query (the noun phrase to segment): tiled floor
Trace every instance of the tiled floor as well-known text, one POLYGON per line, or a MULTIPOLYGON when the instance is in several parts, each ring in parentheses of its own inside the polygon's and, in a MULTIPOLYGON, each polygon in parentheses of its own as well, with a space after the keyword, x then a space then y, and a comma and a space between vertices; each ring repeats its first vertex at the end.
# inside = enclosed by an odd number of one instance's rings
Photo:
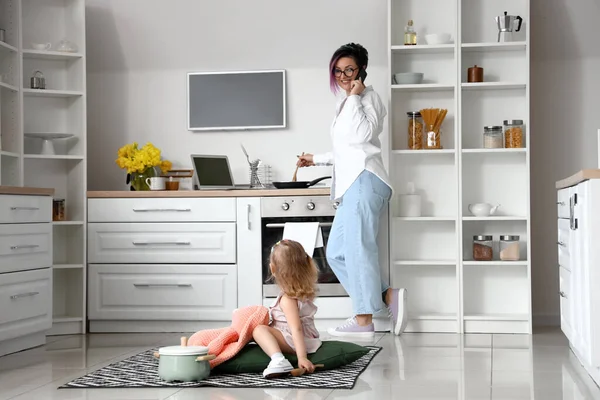
POLYGON ((583 370, 568 348, 567 341, 558 329, 537 331, 533 336, 507 335, 406 334, 400 337, 378 334, 374 343, 384 348, 360 377, 353 390, 274 390, 250 389, 232 390, 203 388, 189 389, 56 389, 61 385, 75 378, 153 346, 178 344, 179 334, 95 334, 86 336, 52 337, 46 346, 0 358, 0 399, 167 399, 171 400, 204 399, 301 399, 305 400, 330 399, 414 399, 509 400, 532 399, 547 400, 564 399, 600 399, 600 391, 583 370))

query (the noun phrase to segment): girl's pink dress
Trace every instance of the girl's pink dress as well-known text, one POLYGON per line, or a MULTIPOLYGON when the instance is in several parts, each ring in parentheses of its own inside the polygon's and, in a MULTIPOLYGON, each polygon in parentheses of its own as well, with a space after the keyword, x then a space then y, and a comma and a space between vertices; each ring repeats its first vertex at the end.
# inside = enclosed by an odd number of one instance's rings
MULTIPOLYGON (((322 343, 319 337, 319 333, 315 326, 314 320, 314 316, 317 310, 316 306, 311 300, 304 301, 298 300, 299 315, 303 330, 305 346, 308 354, 316 352, 322 343)), ((293 338, 284 313, 281 308, 280 301, 284 293, 280 293, 274 303, 270 308, 270 313, 272 321, 270 325, 282 332, 284 338, 287 343, 292 349, 296 350, 294 345, 293 338)))

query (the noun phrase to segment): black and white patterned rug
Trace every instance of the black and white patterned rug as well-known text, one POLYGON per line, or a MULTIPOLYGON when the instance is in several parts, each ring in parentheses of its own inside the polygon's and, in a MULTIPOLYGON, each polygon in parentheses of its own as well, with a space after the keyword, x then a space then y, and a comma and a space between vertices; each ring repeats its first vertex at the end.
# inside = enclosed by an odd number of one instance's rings
POLYGON ((212 375, 208 378, 200 382, 167 382, 160 379, 158 375, 158 360, 152 355, 158 349, 151 349, 121 361, 114 363, 67 383, 58 389, 73 388, 77 389, 108 388, 136 388, 179 387, 183 388, 204 387, 239 388, 312 388, 335 389, 352 389, 359 375, 365 370, 376 354, 380 351, 382 347, 365 346, 370 349, 369 353, 352 363, 336 369, 316 372, 298 377, 291 376, 271 379, 264 379, 260 373, 248 373, 212 375))

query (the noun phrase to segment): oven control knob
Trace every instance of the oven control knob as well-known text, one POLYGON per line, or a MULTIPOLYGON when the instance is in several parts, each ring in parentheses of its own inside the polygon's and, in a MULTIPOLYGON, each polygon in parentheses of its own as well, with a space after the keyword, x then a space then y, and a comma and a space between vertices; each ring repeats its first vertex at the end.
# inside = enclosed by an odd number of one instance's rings
POLYGON ((284 211, 288 211, 290 207, 289 203, 285 202, 281 205, 281 207, 284 211))
POLYGON ((315 208, 315 204, 313 202, 309 202, 307 205, 307 209, 310 210, 314 210, 315 208))

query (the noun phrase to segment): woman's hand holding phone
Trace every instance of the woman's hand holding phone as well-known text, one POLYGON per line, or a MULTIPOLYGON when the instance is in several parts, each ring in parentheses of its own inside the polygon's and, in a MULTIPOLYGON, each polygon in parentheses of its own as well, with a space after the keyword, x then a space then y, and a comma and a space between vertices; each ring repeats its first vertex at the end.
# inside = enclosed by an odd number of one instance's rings
POLYGON ((360 95, 364 90, 365 89, 364 82, 367 76, 367 74, 366 69, 362 68, 360 68, 356 78, 351 84, 351 90, 350 95, 360 95))
POLYGON ((350 95, 359 95, 364 91, 365 87, 362 81, 359 79, 360 80, 356 80, 352 81, 350 95))

